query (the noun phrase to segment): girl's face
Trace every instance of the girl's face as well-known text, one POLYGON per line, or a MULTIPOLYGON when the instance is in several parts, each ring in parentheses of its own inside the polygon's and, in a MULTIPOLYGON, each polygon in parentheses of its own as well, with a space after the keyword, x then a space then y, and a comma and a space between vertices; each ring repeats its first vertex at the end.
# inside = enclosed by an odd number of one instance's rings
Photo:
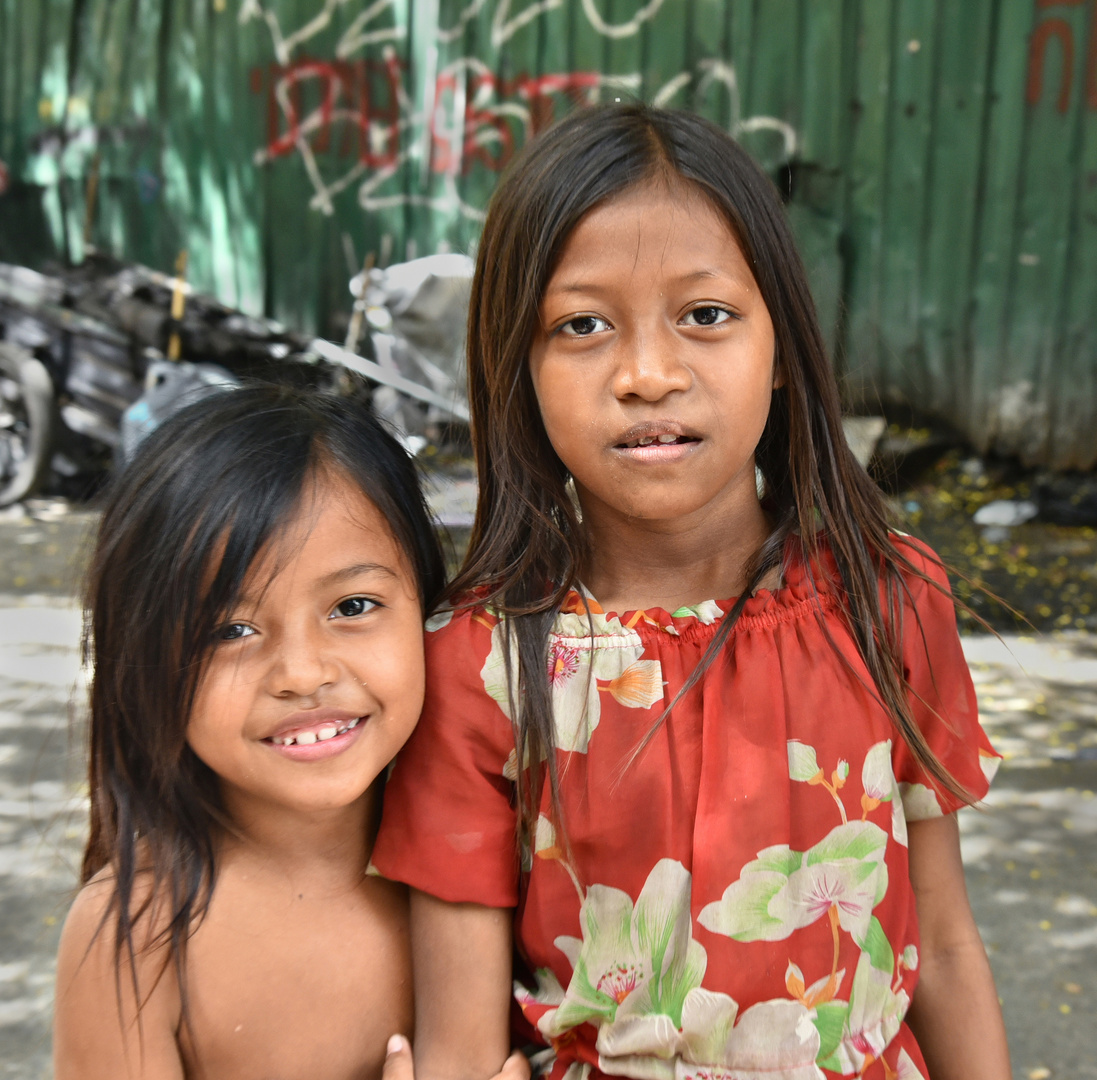
POLYGON ((227 616, 202 673, 187 730, 188 745, 220 778, 227 807, 234 818, 246 809, 274 805, 308 811, 347 806, 361 796, 408 738, 417 721, 424 694, 422 615, 413 571, 380 511, 344 476, 323 473, 307 486, 300 509, 282 533, 263 550, 248 574, 238 607, 227 616))
POLYGON ((755 279, 725 219, 700 192, 684 184, 641 186, 589 212, 571 233, 544 295, 530 357, 531 376, 548 438, 574 479, 586 519, 681 520, 716 510, 758 509, 753 455, 766 422, 775 381, 773 325, 755 279))

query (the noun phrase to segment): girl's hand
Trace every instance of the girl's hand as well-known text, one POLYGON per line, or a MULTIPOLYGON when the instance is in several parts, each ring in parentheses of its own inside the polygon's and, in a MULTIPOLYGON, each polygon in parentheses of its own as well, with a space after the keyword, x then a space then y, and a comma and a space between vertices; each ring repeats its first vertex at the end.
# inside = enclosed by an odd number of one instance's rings
MULTIPOLYGON (((406 1038, 395 1034, 389 1040, 386 1059, 383 1069, 382 1080, 414 1080, 414 1066, 411 1048, 406 1038)), ((527 1059, 519 1052, 514 1052, 508 1057, 501 1070, 492 1080, 530 1080, 530 1068, 527 1059)))

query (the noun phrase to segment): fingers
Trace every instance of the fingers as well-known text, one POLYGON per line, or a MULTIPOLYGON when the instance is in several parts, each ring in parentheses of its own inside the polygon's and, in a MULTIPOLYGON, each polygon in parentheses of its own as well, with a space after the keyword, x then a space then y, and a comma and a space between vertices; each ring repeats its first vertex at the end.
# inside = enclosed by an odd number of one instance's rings
MULTIPOLYGON (((411 1048, 407 1039, 401 1035, 394 1035, 388 1040, 386 1055, 382 1073, 382 1080, 414 1080, 414 1069, 411 1048)), ((508 1076, 506 1080, 523 1080, 516 1074, 512 1077, 508 1076)))
POLYGON ((521 1052, 514 1052, 507 1059, 500 1072, 494 1080, 530 1080, 531 1072, 527 1058, 521 1052))
MULTIPOLYGON (((388 1041, 386 1055, 382 1073, 382 1080, 414 1080, 414 1065, 410 1044, 403 1035, 393 1035, 388 1041)), ((508 1057, 500 1071, 492 1080, 530 1080, 531 1073, 529 1063, 525 1056, 518 1051, 508 1057)))

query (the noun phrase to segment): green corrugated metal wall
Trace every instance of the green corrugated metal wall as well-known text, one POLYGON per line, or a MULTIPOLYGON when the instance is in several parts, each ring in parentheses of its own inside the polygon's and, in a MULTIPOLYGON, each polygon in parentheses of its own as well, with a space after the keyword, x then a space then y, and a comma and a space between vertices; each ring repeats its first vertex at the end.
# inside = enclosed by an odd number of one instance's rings
POLYGON ((89 177, 98 176, 91 241, 102 249, 167 270, 186 246, 192 279, 227 302, 320 330, 349 302, 345 281, 369 250, 383 261, 474 244, 482 211, 499 171, 530 134, 577 103, 627 94, 696 109, 732 129, 791 192, 790 209, 852 401, 901 400, 951 421, 977 444, 1059 467, 1092 467, 1097 451, 1097 0, 0 0, 0 200, 0 257, 38 263, 51 254, 80 259, 86 234, 89 177))

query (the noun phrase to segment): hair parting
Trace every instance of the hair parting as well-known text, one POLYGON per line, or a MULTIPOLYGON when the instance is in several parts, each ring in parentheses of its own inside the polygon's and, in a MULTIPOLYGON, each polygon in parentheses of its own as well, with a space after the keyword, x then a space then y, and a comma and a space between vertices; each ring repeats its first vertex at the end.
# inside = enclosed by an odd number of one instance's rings
POLYGON ((764 504, 774 529, 747 568, 748 586, 727 615, 700 664, 636 748, 633 760, 726 646, 749 596, 771 572, 793 557, 803 562, 818 600, 829 551, 845 618, 876 695, 914 756, 936 784, 969 802, 970 797, 934 755, 912 715, 902 657, 904 604, 913 578, 948 595, 942 586, 905 555, 891 525, 883 496, 848 448, 842 431, 840 398, 806 277, 775 187, 727 133, 695 115, 626 102, 577 111, 534 140, 496 190, 482 232, 470 301, 467 352, 473 442, 480 485, 476 519, 465 561, 446 595, 451 606, 489 605, 502 616, 512 720, 519 762, 546 761, 546 768, 519 769, 518 794, 522 831, 535 829, 546 781, 557 824, 560 804, 550 687, 546 674, 551 623, 588 562, 587 541, 566 487, 568 475, 546 436, 528 368, 528 346, 537 327, 542 295, 571 232, 587 212, 647 182, 698 190, 722 214, 752 270, 775 329, 777 386, 755 459, 764 480, 764 504))

